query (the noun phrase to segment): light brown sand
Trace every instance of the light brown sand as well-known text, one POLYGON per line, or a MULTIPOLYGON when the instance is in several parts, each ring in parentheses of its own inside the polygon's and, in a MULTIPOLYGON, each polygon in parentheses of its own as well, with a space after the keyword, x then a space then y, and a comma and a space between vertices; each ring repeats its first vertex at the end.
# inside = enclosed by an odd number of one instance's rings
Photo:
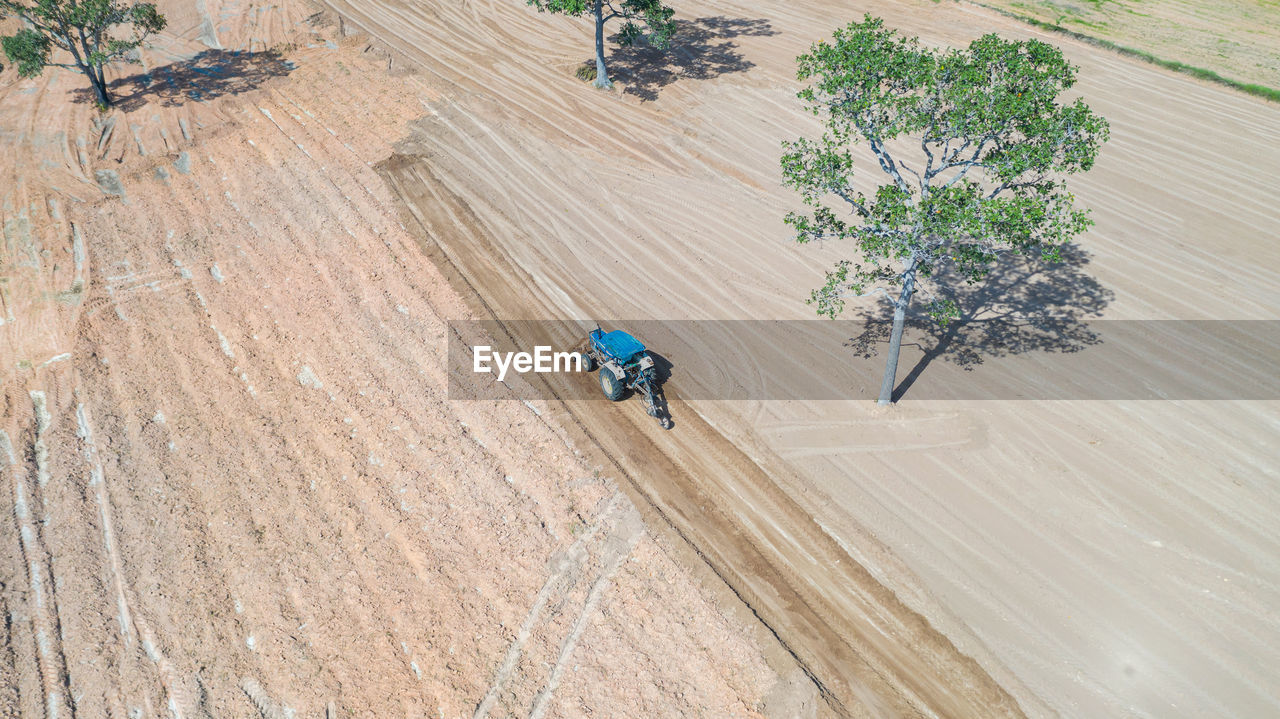
MULTIPOLYGON (((443 398, 443 319, 471 313, 414 244, 420 240, 499 312, 560 317, 807 318, 802 299, 840 248, 794 248, 779 219, 792 200, 777 182, 778 142, 813 129, 795 101, 791 58, 835 26, 871 10, 930 42, 959 43, 990 29, 1024 37, 1029 31, 981 10, 942 4, 692 3, 678 9, 701 28, 703 49, 677 49, 675 71, 598 94, 571 77, 589 45, 586 26, 501 0, 452 6, 334 1, 331 6, 395 53, 390 60, 351 40, 338 51, 296 30, 302 7, 253 10, 209 1, 175 11, 173 53, 294 43, 299 69, 249 92, 125 114, 100 154, 88 107, 65 104, 72 76, 3 85, 5 220, 27 217, 37 242, 7 244, 6 432, 20 461, 11 478, 33 510, 4 526, 4 543, 45 563, 60 603, 33 608, 36 588, 19 556, 4 565, 5 609, 18 615, 0 671, 14 703, 31 716, 65 676, 84 705, 159 714, 171 697, 184 715, 248 715, 252 693, 317 716, 328 699, 364 715, 469 713, 495 690, 494 715, 532 713, 549 685, 555 714, 733 714, 758 710, 788 659, 698 584, 651 539, 640 537, 626 562, 613 563, 634 533, 622 499, 564 444, 604 446, 604 472, 636 499, 661 538, 678 528, 832 693, 831 706, 859 713, 1199 716, 1264 716, 1276 712, 1277 576, 1274 403, 904 403, 900 406, 682 403, 673 379, 677 429, 662 434, 634 402, 534 412, 520 403, 450 404, 443 398), (100 196, 95 170, 116 170, 130 202, 100 196), (588 548, 568 588, 556 579, 584 529, 588 548), (50 428, 42 434, 32 390, 45 393, 50 428), (63 627, 39 660, 35 630, 63 627), (76 271, 73 221, 89 250, 76 271), (192 174, 176 172, 174 154, 186 151, 192 174), (75 436, 80 405, 92 439, 75 436)), ((1116 318, 1272 318, 1279 299, 1270 168, 1280 165, 1280 117, 1270 105, 1051 37, 1082 65, 1081 92, 1113 122, 1114 139, 1077 194, 1097 211, 1087 271, 1115 294, 1105 313, 1116 318)))
MULTIPOLYGON (((1266 402, 907 403, 886 411, 865 403, 680 405, 729 436, 844 546, 1007 688, 1031 714, 1261 717, 1277 711, 1278 686, 1266 668, 1276 662, 1277 544, 1267 529, 1276 510, 1276 406, 1266 402), (865 548, 888 545, 911 573, 865 548)), ((801 301, 840 248, 792 247, 780 219, 792 200, 777 181, 778 142, 813 128, 793 97, 792 58, 812 41, 868 9, 929 42, 957 44, 991 29, 1018 37, 1035 33, 983 10, 935 3, 693 3, 679 8, 706 28, 746 19, 753 33, 711 40, 723 71, 696 78, 712 57, 679 47, 666 86, 635 79, 614 95, 586 92, 570 75, 589 47, 586 27, 498 3, 473 4, 466 10, 334 1, 332 5, 450 87, 399 149, 423 168, 421 190, 400 190, 433 237, 465 265, 484 296, 514 317, 541 310, 560 317, 795 318, 810 316, 801 301), (471 259, 477 236, 495 248, 471 259), (526 299, 501 303, 502 287, 526 299)), ((1050 36, 1082 67, 1079 91, 1113 123, 1113 138, 1095 171, 1074 185, 1098 224, 1081 242, 1091 261, 1083 270, 1113 294, 1103 315, 1128 319, 1274 318, 1280 296, 1274 236, 1280 217, 1270 192, 1280 160, 1280 116, 1271 104, 1050 36)), ((770 514, 741 496, 736 512, 770 514)))

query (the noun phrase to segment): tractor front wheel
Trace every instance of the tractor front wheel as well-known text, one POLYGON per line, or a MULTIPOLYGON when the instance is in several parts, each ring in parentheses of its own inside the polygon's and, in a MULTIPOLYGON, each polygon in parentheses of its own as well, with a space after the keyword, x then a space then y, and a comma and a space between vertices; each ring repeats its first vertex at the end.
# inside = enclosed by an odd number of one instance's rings
POLYGON ((593 356, 587 352, 581 352, 579 354, 581 358, 581 364, 582 370, 589 373, 596 369, 597 364, 593 356))
POLYGON ((606 398, 612 401, 617 401, 621 399, 624 393, 625 388, 622 382, 614 376, 613 372, 607 367, 601 367, 599 375, 601 388, 606 398))

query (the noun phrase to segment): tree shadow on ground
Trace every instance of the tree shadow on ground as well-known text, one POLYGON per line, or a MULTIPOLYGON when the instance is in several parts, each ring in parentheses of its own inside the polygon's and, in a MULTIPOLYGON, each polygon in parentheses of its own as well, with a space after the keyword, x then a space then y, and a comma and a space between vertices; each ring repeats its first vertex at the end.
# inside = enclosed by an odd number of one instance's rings
POLYGON ((648 101, 656 99, 662 88, 682 78, 710 79, 726 73, 740 72, 753 68, 754 64, 744 58, 731 38, 742 36, 769 36, 778 34, 767 20, 734 18, 718 16, 676 21, 677 29, 671 39, 671 46, 665 51, 643 43, 615 49, 608 60, 610 76, 625 85, 624 92, 648 101))
MULTIPOLYGON (((109 84, 109 90, 114 100, 114 107, 127 111, 135 110, 154 100, 165 106, 177 106, 189 101, 207 101, 221 96, 238 94, 254 89, 270 78, 287 75, 296 68, 277 51, 248 52, 219 50, 204 50, 190 59, 154 68, 149 71, 118 79, 109 84)), ((96 98, 91 88, 79 88, 73 92, 75 102, 96 102, 96 98)))
MULTIPOLYGON (((1091 261, 1086 252, 1074 245, 1062 248, 1060 263, 1048 263, 1039 258, 1010 254, 996 266, 986 280, 970 286, 950 272, 937 273, 937 286, 951 288, 940 292, 940 298, 956 302, 961 316, 944 327, 925 315, 908 316, 903 345, 917 347, 924 354, 899 380, 892 399, 901 399, 933 361, 943 359, 971 371, 987 359, 1034 352, 1069 353, 1102 343, 1098 334, 1088 327, 1087 318, 1098 317, 1115 294, 1081 269, 1091 261), (907 342, 907 335, 921 338, 919 342, 907 342)), ((866 323, 864 331, 845 344, 866 359, 876 354, 877 346, 888 344, 893 310, 885 304, 878 308, 864 310, 860 319, 866 323)))

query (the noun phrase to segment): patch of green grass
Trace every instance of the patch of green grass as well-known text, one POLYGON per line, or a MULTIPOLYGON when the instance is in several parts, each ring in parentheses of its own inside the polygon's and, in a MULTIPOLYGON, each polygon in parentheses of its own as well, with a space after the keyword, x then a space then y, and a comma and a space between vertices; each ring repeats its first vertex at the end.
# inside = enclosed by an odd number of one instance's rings
POLYGON ((587 82, 594 82, 597 75, 597 68, 594 59, 585 62, 576 69, 575 74, 578 79, 587 82))
POLYGON ((973 3, 1041 29, 1057 33, 1168 69, 1226 86, 1274 102, 1280 103, 1280 90, 1274 88, 1253 83, 1246 83, 1225 77, 1211 70, 1159 57, 1149 52, 1126 46, 1069 29, 1057 24, 1044 21, 980 2, 973 3))

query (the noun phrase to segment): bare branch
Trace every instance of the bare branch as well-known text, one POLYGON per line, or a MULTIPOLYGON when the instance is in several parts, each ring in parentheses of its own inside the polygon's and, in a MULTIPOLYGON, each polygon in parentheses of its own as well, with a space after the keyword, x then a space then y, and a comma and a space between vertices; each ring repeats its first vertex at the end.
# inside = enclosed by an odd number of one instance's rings
POLYGON ((838 188, 834 186, 830 188, 831 192, 847 202, 863 217, 869 217, 869 211, 866 209, 865 204, 850 194, 847 188, 838 188))
POLYGON ((1020 189, 1018 188, 1033 186, 1041 183, 1046 179, 1046 175, 1042 174, 1031 179, 1020 181, 1008 181, 998 186, 987 195, 985 199, 992 199, 1007 190, 1020 189))
POLYGON ((927 184, 920 174, 906 164, 906 162, 901 160, 897 162, 903 170, 912 174, 916 178, 919 185, 921 186, 922 190, 926 188, 927 184))
POLYGON ((897 302, 887 288, 881 287, 877 287, 869 291, 861 293, 855 293, 844 291, 836 292, 835 297, 842 300, 847 299, 856 299, 870 297, 875 295, 879 295, 892 306, 897 302))
MULTIPOLYGON (((883 170, 893 178, 899 189, 909 196, 911 195, 909 187, 902 177, 892 157, 876 136, 864 130, 864 133, 867 137, 871 148, 883 170)), ((912 199, 907 200, 914 204, 912 199)))

